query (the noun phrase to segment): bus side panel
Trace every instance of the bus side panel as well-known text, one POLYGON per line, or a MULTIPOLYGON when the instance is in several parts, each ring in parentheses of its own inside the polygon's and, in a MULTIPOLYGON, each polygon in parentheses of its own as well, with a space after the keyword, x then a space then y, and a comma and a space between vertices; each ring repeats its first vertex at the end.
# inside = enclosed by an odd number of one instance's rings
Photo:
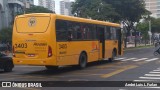
POLYGON ((92 62, 100 60, 99 59, 99 55, 100 51, 99 53, 100 46, 99 45, 99 41, 95 41, 91 42, 92 45, 90 55, 89 53, 89 58, 88 62, 92 62))
POLYGON ((106 40, 105 43, 105 58, 110 58, 112 55, 112 49, 113 51, 112 47, 113 49, 112 42, 111 40, 106 40))
POLYGON ((78 65, 79 59, 79 57, 82 51, 85 51, 87 53, 88 61, 89 62, 97 61, 98 59, 98 54, 99 56, 98 49, 98 41, 94 42, 95 41, 72 41, 70 42, 58 42, 57 45, 57 64, 60 65, 78 65))
MULTIPOLYGON (((106 40, 105 43, 105 58, 111 58, 112 56, 112 52, 114 49, 115 48, 118 52, 118 41, 116 40, 106 40)), ((116 51, 117 55, 119 54, 117 53, 116 51)))

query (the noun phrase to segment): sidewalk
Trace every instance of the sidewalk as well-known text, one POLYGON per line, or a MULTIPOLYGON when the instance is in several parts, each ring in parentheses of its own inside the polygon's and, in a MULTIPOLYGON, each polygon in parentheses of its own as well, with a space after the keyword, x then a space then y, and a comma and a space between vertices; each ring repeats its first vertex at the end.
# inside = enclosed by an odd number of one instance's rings
MULTIPOLYGON (((135 47, 135 44, 127 44, 127 48, 134 47, 135 47)), ((141 46, 145 46, 145 44, 137 44, 137 47, 141 46)), ((146 46, 150 46, 150 44, 146 44, 146 46)))

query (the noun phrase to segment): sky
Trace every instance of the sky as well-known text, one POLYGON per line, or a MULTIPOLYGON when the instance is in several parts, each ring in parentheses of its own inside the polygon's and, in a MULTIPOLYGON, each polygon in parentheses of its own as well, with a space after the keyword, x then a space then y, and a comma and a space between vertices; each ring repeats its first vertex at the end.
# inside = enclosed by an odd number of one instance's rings
MULTIPOLYGON (((55 0, 55 12, 58 14, 60 14, 60 3, 59 2, 63 0, 55 0)), ((38 0, 34 0, 34 4, 37 5, 38 5, 38 0)), ((72 1, 76 1, 74 0, 69 0, 72 1)))

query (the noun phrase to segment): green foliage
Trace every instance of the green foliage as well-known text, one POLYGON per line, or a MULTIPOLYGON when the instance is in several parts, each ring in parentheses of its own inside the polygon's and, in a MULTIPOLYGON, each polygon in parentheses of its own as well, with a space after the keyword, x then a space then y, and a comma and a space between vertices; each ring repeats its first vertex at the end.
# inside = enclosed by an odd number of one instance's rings
POLYGON ((156 19, 152 19, 151 22, 152 31, 153 33, 157 32, 160 33, 160 18, 156 19))
POLYGON ((0 31, 0 41, 3 42, 11 42, 12 40, 12 28, 5 28, 1 30, 0 31))
POLYGON ((25 13, 28 13, 26 14, 31 13, 56 13, 52 11, 47 9, 48 8, 46 8, 39 6, 32 6, 31 8, 27 9, 26 9, 25 13))
POLYGON ((139 30, 142 34, 143 39, 148 39, 149 37, 148 33, 149 29, 149 23, 147 22, 142 22, 144 23, 139 23, 137 26, 138 32, 139 30))
MULTIPOLYGON (((149 38, 148 34, 149 28, 149 19, 147 19, 143 22, 138 24, 137 27, 138 31, 142 32, 142 34, 143 38, 148 39, 149 38)), ((150 19, 151 23, 151 31, 152 33, 156 33, 156 32, 160 33, 160 26, 159 28, 160 24, 160 18, 156 19, 151 17, 150 19)))
POLYGON ((77 0, 75 1, 77 2, 73 3, 72 8, 72 13, 76 15, 75 16, 86 18, 90 18, 99 20, 110 21, 115 21, 114 18, 119 18, 119 14, 115 12, 115 10, 112 6, 112 5, 105 3, 104 0, 77 0))
POLYGON ((145 8, 145 4, 143 0, 104 0, 105 2, 110 4, 114 7, 112 8, 115 8, 116 12, 121 16, 121 20, 125 21, 123 20, 125 20, 133 22, 138 22, 142 15, 146 13, 147 11, 145 8))
MULTIPOLYGON (((76 14, 76 16, 87 18, 90 17, 93 19, 95 19, 107 21, 124 21, 135 22, 140 21, 138 20, 142 18, 140 17, 148 11, 145 9, 145 5, 143 0, 76 0, 76 1, 72 6, 73 8, 72 13, 75 14, 76 14)), ((130 22, 129 24, 131 24, 130 22)))

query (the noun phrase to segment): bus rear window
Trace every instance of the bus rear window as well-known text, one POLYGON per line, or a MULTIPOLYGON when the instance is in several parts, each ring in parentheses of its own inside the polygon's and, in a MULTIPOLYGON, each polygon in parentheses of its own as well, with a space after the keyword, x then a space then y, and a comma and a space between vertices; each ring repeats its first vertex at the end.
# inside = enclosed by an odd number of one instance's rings
POLYGON ((17 32, 22 33, 42 33, 46 31, 47 31, 47 29, 49 25, 50 21, 50 17, 21 17, 16 19, 16 24, 17 32))

